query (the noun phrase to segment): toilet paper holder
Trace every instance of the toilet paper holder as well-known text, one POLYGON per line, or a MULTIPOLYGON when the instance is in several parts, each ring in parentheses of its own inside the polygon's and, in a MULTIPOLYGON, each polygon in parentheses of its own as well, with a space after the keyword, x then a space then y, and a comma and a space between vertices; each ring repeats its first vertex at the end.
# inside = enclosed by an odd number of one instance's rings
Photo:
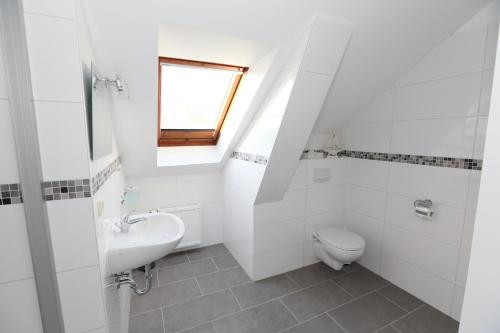
POLYGON ((414 201, 414 203, 415 213, 417 217, 428 220, 432 220, 434 215, 434 211, 432 208, 433 203, 431 200, 427 199, 421 200, 423 199, 418 199, 414 201))

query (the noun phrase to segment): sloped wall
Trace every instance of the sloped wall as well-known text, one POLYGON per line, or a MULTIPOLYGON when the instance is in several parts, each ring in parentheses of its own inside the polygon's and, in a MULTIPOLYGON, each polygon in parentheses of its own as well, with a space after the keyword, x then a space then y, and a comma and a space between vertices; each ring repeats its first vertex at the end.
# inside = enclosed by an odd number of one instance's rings
POLYGON ((482 26, 463 29, 448 38, 367 108, 353 118, 339 131, 342 148, 353 151, 446 157, 458 162, 456 166, 444 167, 437 162, 433 166, 355 158, 348 159, 350 173, 346 193, 346 222, 349 228, 361 234, 367 241, 367 249, 362 264, 454 318, 459 320, 467 272, 481 170, 469 170, 459 163, 460 159, 475 159, 472 163, 481 163, 490 99, 498 25, 483 22, 482 26), (429 198, 433 201, 436 214, 432 221, 419 220, 413 213, 413 200, 429 198))

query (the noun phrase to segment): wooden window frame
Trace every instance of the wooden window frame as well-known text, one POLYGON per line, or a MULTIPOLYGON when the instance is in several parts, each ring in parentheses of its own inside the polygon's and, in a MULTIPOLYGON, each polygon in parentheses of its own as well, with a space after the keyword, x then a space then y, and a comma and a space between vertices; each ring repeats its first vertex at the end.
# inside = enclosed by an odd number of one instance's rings
POLYGON ((158 147, 178 146, 195 146, 216 145, 220 135, 221 129, 223 125, 244 74, 247 72, 248 68, 246 67, 215 63, 165 57, 159 57, 158 64, 158 115, 157 138, 157 143, 158 147), (215 129, 161 129, 161 100, 162 64, 182 65, 192 67, 199 67, 229 70, 238 73, 235 78, 234 82, 230 88, 224 102, 223 109, 217 121, 215 129))

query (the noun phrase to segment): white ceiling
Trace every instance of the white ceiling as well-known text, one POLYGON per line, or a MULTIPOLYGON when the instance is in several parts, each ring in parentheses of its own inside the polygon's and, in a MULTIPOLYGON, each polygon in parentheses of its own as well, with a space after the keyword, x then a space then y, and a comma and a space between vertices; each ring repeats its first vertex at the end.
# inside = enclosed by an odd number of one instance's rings
MULTIPOLYGON (((118 124, 119 131, 130 134, 125 122, 134 121, 136 131, 152 133, 144 142, 154 146, 154 120, 156 112, 156 82, 149 82, 155 74, 159 31, 159 26, 172 26, 245 40, 263 47, 256 54, 267 48, 282 44, 314 14, 321 13, 347 19, 357 24, 336 78, 331 88, 315 128, 315 132, 326 132, 342 124, 411 68, 427 53, 455 31, 484 6, 489 0, 206 0, 140 0, 81 0, 86 10, 96 54, 100 67, 109 72, 114 71, 121 73, 130 86, 132 97, 128 106, 123 111, 123 124, 118 124)), ((128 150, 127 142, 119 142, 122 149, 128 150)), ((124 134, 118 141, 127 140, 124 134)), ((138 147, 136 152, 141 153, 138 147)))

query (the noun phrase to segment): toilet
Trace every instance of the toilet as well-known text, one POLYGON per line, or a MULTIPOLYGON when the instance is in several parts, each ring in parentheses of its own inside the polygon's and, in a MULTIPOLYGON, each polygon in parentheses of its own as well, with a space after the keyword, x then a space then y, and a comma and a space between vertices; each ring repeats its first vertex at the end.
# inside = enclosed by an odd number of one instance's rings
POLYGON ((333 227, 327 227, 316 231, 313 235, 313 252, 316 258, 317 258, 335 270, 341 270, 344 264, 349 264, 362 256, 365 248, 365 240, 357 234, 341 228, 333 227))

